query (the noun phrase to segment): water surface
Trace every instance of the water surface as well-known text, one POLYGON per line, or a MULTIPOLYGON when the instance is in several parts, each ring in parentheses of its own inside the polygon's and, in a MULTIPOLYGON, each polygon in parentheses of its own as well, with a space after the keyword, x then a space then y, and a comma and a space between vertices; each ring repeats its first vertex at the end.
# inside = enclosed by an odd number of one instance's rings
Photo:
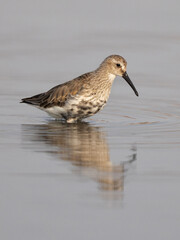
POLYGON ((20 0, 17 5, 8 1, 2 4, 1 12, 0 55, 0 169, 0 203, 1 213, 0 222, 1 228, 0 235, 2 239, 104 239, 158 239, 162 240, 177 239, 179 235, 180 211, 179 203, 180 199, 180 105, 179 92, 180 84, 179 77, 180 35, 178 26, 179 14, 175 2, 161 1, 141 3, 137 0, 131 6, 123 2, 126 10, 128 6, 129 19, 124 11, 119 14, 122 2, 111 4, 105 1, 102 9, 102 4, 94 2, 96 8, 88 2, 88 8, 95 11, 92 19, 89 11, 81 11, 82 7, 86 9, 81 0, 70 8, 65 1, 44 2, 34 7, 35 1, 26 4, 20 0), (123 55, 128 60, 128 73, 141 96, 137 98, 130 87, 119 77, 115 80, 107 106, 101 112, 79 124, 67 124, 55 121, 44 113, 24 104, 18 104, 21 98, 39 93, 88 71, 95 69, 106 56, 114 53, 123 55), (114 14, 111 18, 106 18, 110 8, 114 14))

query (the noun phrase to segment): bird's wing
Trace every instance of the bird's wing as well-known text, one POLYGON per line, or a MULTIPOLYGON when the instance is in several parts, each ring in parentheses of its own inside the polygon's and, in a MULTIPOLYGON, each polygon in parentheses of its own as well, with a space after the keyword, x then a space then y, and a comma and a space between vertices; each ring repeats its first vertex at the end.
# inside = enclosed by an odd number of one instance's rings
POLYGON ((58 106, 63 107, 68 99, 69 99, 78 94, 84 89, 84 85, 86 85, 87 81, 87 80, 90 76, 90 72, 86 74, 82 75, 79 77, 63 84, 59 85, 54 87, 48 91, 47 92, 36 95, 29 98, 26 98, 22 99, 22 102, 34 105, 40 107, 47 108, 55 106, 58 106))

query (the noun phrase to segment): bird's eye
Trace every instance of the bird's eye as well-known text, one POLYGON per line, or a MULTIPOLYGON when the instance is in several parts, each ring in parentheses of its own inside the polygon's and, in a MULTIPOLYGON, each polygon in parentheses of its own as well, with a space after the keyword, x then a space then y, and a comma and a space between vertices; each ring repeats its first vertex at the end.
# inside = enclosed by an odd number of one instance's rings
POLYGON ((121 67, 121 65, 120 64, 116 64, 117 67, 121 67))

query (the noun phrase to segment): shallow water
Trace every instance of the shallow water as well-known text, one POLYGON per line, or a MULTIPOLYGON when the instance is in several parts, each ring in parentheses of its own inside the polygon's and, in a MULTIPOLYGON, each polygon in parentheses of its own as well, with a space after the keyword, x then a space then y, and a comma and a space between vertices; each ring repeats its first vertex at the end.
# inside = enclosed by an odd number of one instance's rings
POLYGON ((179 78, 180 34, 177 23, 180 19, 177 8, 173 1, 146 1, 148 7, 137 0, 130 6, 125 2, 125 10, 128 6, 129 19, 124 20, 125 12, 118 13, 121 3, 117 6, 112 6, 104 0, 104 8, 99 17, 100 3, 96 4, 96 12, 90 2, 85 5, 95 12, 92 19, 89 11, 82 12, 80 6, 83 2, 79 1, 69 9, 67 1, 54 1, 50 4, 46 1, 34 7, 35 1, 25 4, 22 0, 17 4, 7 1, 1 6, 0 65, 0 176, 1 239, 109 239, 113 238, 132 239, 178 239, 179 234, 180 214, 180 102, 179 94, 180 84, 179 78), (24 104, 18 104, 21 98, 39 93, 88 71, 95 69, 104 58, 113 53, 120 54, 128 60, 128 73, 141 96, 137 99, 131 88, 119 77, 115 80, 107 106, 99 113, 81 123, 75 124, 66 124, 55 121, 44 113, 24 104), (106 18, 108 11, 111 6, 114 13, 110 20, 106 18), (121 28, 116 24, 118 19, 121 24, 121 28), (67 20, 67 12, 72 15, 67 20), (133 11, 138 5, 137 12, 133 11))

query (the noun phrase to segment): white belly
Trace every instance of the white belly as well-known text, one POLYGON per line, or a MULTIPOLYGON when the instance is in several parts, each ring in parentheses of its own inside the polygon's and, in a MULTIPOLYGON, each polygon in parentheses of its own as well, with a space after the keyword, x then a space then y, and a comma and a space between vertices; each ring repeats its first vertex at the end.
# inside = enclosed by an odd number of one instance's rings
POLYGON ((106 100, 98 99, 98 100, 94 98, 90 97, 84 98, 86 97, 78 96, 80 97, 73 98, 66 102, 66 104, 62 107, 58 106, 54 106, 49 108, 42 108, 40 109, 46 112, 51 116, 55 118, 60 119, 65 118, 66 120, 71 119, 80 119, 88 117, 93 115, 101 109, 103 108, 106 102, 106 100))

